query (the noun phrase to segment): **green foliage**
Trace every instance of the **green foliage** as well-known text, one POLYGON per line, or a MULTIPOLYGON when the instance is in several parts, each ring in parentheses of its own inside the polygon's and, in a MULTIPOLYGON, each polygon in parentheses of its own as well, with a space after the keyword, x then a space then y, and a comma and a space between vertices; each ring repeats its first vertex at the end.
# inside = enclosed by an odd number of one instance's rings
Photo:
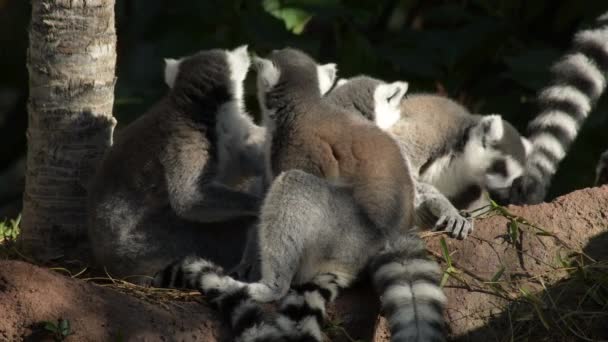
POLYGON ((70 335, 75 334, 71 330, 70 321, 66 319, 59 318, 56 323, 49 321, 44 322, 44 329, 51 334, 54 340, 58 342, 64 341, 70 335))
POLYGON ((11 219, 0 222, 0 244, 11 243, 15 241, 18 236, 20 232, 19 223, 20 225, 21 215, 20 215, 15 219, 11 219))

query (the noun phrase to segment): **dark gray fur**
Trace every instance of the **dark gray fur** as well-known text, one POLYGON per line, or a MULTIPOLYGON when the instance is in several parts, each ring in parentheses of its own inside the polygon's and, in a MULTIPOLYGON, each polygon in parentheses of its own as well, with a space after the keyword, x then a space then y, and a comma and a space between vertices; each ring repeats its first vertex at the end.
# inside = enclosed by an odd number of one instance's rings
POLYGON ((243 146, 245 153, 234 147, 245 143, 237 141, 231 141, 231 155, 221 156, 218 150, 218 139, 231 130, 217 124, 234 109, 230 106, 235 100, 235 86, 231 80, 226 50, 208 50, 182 59, 174 86, 167 95, 142 116, 120 131, 113 146, 106 153, 91 184, 88 197, 88 231, 96 263, 114 276, 151 276, 174 259, 193 253, 207 257, 224 266, 234 265, 240 259, 248 227, 254 223, 261 203, 261 195, 239 191, 228 186, 238 184, 240 178, 226 179, 219 169, 241 168, 241 177, 259 175, 261 161, 242 159, 243 154, 254 155, 243 146), (218 182, 220 175, 223 182, 218 182))

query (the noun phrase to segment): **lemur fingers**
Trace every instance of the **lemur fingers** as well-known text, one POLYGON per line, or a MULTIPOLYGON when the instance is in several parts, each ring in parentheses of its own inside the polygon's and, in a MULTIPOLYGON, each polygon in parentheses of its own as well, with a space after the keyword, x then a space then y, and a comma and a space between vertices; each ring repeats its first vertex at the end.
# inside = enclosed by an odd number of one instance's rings
POLYGON ((473 222, 469 219, 458 214, 450 214, 446 215, 442 215, 432 229, 434 231, 445 231, 449 233, 451 237, 459 239, 465 239, 473 230, 474 226, 473 222))

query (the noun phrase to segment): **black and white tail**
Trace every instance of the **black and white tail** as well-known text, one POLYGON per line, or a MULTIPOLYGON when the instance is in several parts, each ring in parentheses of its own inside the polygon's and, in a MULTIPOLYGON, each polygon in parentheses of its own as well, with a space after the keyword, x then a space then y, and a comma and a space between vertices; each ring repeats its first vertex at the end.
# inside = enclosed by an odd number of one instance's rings
POLYGON ((393 243, 371 261, 370 270, 376 290, 381 297, 382 310, 388 321, 391 333, 391 341, 428 342, 445 340, 445 323, 443 314, 446 298, 440 286, 441 271, 437 263, 428 259, 424 243, 416 236, 410 236, 393 243))
POLYGON ((511 197, 511 203, 538 203, 543 200, 552 178, 591 110, 606 88, 608 69, 608 12, 596 19, 594 27, 580 31, 575 35, 570 52, 552 67, 553 80, 552 85, 542 90, 538 97, 540 113, 528 126, 529 138, 532 144, 532 150, 528 158, 524 175, 514 182, 511 197))
POLYGON ((198 257, 187 257, 170 265, 156 275, 153 284, 155 286, 197 289, 206 296, 212 304, 216 306, 231 326, 235 336, 234 340, 240 342, 320 342, 324 340, 321 329, 324 320, 326 304, 336 298, 340 290, 348 285, 347 281, 343 280, 338 276, 330 273, 318 275, 310 282, 294 288, 281 302, 278 313, 267 313, 260 304, 253 299, 249 292, 249 284, 241 282, 223 274, 223 270, 219 267, 208 261, 198 257))

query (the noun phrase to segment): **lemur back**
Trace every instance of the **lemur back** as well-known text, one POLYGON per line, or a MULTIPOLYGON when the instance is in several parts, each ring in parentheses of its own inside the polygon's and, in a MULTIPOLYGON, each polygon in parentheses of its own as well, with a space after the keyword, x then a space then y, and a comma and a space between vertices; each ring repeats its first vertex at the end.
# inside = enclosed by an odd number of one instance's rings
POLYGON ((237 184, 241 177, 264 174, 264 134, 242 110, 242 83, 250 63, 245 46, 231 51, 217 50, 203 51, 180 60, 167 60, 166 81, 171 88, 168 94, 147 112, 121 131, 104 157, 93 180, 88 197, 89 236, 96 263, 104 267, 114 276, 134 275, 150 276, 172 260, 191 253, 197 253, 209 257, 225 266, 236 264, 240 258, 248 226, 255 222, 261 201, 261 194, 233 190, 229 185, 237 184), (242 173, 234 175, 224 171, 237 168, 242 173))
POLYGON ((537 97, 538 114, 528 125, 528 133, 532 146, 532 151, 527 160, 524 174, 517 180, 512 188, 509 200, 512 203, 537 203, 544 200, 548 188, 560 162, 564 159, 572 143, 578 135, 580 129, 601 95, 605 92, 608 72, 608 12, 598 17, 590 28, 581 30, 575 34, 569 53, 553 65, 552 70, 553 79, 550 85, 542 90, 537 97))
POLYGON ((338 87, 328 94, 327 99, 339 105, 355 107, 362 116, 374 121, 379 126, 393 135, 400 144, 402 150, 409 158, 417 180, 434 186, 449 199, 456 207, 472 209, 485 204, 483 192, 488 191, 495 197, 503 197, 510 184, 521 172, 522 166, 525 161, 526 142, 512 126, 496 115, 483 116, 471 114, 465 107, 445 97, 428 94, 415 94, 386 101, 385 97, 378 94, 393 94, 400 82, 388 83, 365 76, 361 76, 348 80, 341 80, 338 87))

